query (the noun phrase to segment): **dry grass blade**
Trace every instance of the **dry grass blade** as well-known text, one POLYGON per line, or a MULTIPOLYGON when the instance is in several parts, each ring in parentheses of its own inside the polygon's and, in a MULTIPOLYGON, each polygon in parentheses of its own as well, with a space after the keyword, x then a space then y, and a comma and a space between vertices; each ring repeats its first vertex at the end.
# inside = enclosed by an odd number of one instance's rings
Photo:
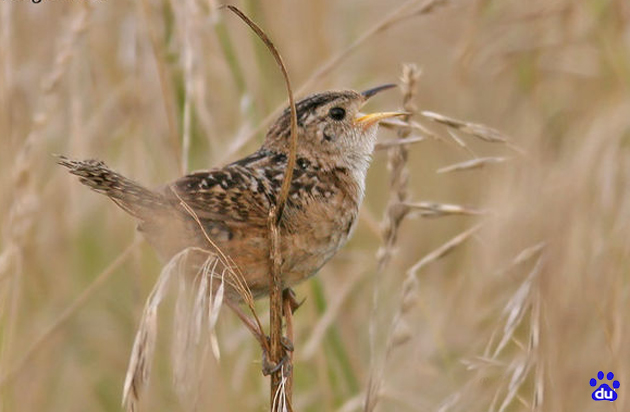
POLYGON ((407 208, 409 212, 416 211, 421 217, 440 217, 454 215, 482 215, 488 213, 484 211, 464 206, 452 204, 445 204, 430 202, 417 202, 413 203, 405 202, 402 205, 407 208))
POLYGON ((438 412, 447 412, 447 411, 458 403, 461 397, 461 393, 458 392, 451 395, 446 399, 444 400, 437 411, 438 412))
MULTIPOLYGON (((418 287, 417 272, 428 264, 435 261, 444 256, 461 244, 475 233, 482 226, 479 224, 456 236, 432 252, 427 255, 407 271, 403 284, 399 306, 392 322, 393 326, 391 331, 387 334, 388 338, 385 354, 384 363, 385 365, 395 349, 400 347, 409 341, 412 336, 412 332, 405 318, 408 313, 416 306, 418 299, 418 287)), ((372 374, 370 378, 370 384, 366 400, 366 405, 363 411, 370 411, 374 410, 378 402, 382 379, 383 371, 382 369, 376 374, 372 374)))
POLYGON ((384 142, 380 142, 376 144, 374 150, 377 151, 384 150, 403 145, 408 145, 424 141, 426 137, 419 136, 417 137, 408 137, 403 140, 401 139, 391 140, 384 142))
POLYGON ((481 124, 473 123, 462 121, 436 113, 428 111, 422 111, 421 114, 426 117, 434 121, 456 129, 467 134, 471 135, 488 142, 500 142, 504 143, 510 140, 497 130, 481 124))
POLYGON ((225 274, 230 268, 223 268, 220 274, 216 271, 221 259, 219 255, 199 248, 187 248, 175 255, 164 267, 145 305, 132 350, 123 390, 123 403, 127 411, 135 411, 141 398, 142 391, 149 381, 157 333, 157 314, 158 308, 171 286, 172 281, 177 280, 179 285, 174 322, 173 344, 172 348, 174 369, 174 379, 176 390, 182 399, 192 399, 191 391, 201 379, 201 371, 199 363, 209 344, 209 339, 202 339, 204 332, 212 333, 223 299, 225 274), (194 254, 203 254, 207 256, 197 273, 193 282, 191 282, 188 260, 194 254), (214 293, 213 281, 216 277, 221 283, 214 293))
POLYGON ((18 251, 16 245, 8 245, 2 252, 0 255, 0 282, 7 280, 10 274, 9 269, 11 265, 11 262, 15 255, 18 251))
POLYGON ((184 0, 184 15, 185 22, 183 52, 184 86, 184 98, 182 122, 182 132, 181 155, 181 174, 187 174, 189 166, 189 159, 191 143, 191 114, 192 108, 191 97, 193 86, 193 54, 191 40, 191 27, 190 16, 191 12, 190 0, 184 0))
POLYGON ((464 242, 474 234, 482 227, 482 223, 480 223, 457 235, 438 248, 426 255, 412 266, 408 271, 408 275, 414 275, 428 264, 439 259, 449 253, 455 248, 464 242))
POLYGON ((506 366, 505 362, 502 362, 498 360, 484 356, 477 356, 472 359, 465 359, 460 362, 465 365, 467 370, 475 370, 484 367, 494 366, 495 367, 504 367, 506 366))
POLYGON ((364 401, 365 395, 364 393, 359 393, 359 394, 345 401, 345 403, 338 408, 335 412, 352 412, 361 410, 364 401))
MULTIPOLYGON (((280 191, 275 205, 270 208, 268 221, 270 241, 270 291, 269 295, 270 307, 270 362, 277 364, 282 360, 284 350, 281 343, 282 337, 283 293, 284 287, 281 274, 282 257, 280 251, 279 227, 285 205, 291 185, 297 156, 297 112, 290 80, 288 73, 282 58, 274 45, 265 33, 250 19, 237 8, 233 6, 226 7, 243 20, 256 34, 263 42, 275 60, 282 73, 287 90, 290 113, 290 143, 289 154, 280 191)), ((290 363, 271 375, 270 396, 271 410, 292 410, 292 366, 290 363), (277 395, 281 395, 281 401, 276 400, 277 395)), ((292 316, 290 311, 284 314, 288 317, 292 316)))
MULTIPOLYGON (((539 351, 540 347, 541 323, 541 298, 539 289, 535 289, 533 293, 532 301, 532 309, 530 315, 530 333, 527 354, 533 358, 536 365, 535 390, 539 390, 538 386, 544 384, 539 380, 542 380, 542 375, 539 374, 542 368, 540 361, 539 351)), ((535 402, 540 401, 539 405, 542 404, 542 392, 538 395, 534 395, 535 402)))
POLYGON ((540 256, 536 262, 535 266, 514 294, 505 307, 503 312, 506 319, 503 331, 503 335, 492 356, 494 359, 498 356, 512 338, 516 329, 520 324, 532 302, 531 293, 532 283, 541 271, 543 266, 544 257, 540 256))
POLYGON ((481 158, 477 158, 470 160, 443 167, 437 170, 437 173, 448 173, 456 171, 463 171, 467 170, 483 168, 487 165, 493 164, 503 163, 510 159, 504 157, 483 157, 481 158))
POLYGON ((512 369, 512 373, 508 387, 508 392, 503 401, 500 407, 498 412, 504 412, 515 398, 520 388, 528 374, 530 364, 525 356, 523 357, 516 362, 514 362, 510 365, 510 369, 512 369))
POLYGON ((283 365, 280 371, 281 380, 272 398, 271 410, 279 412, 288 412, 293 409, 288 401, 287 391, 288 379, 286 375, 284 370, 286 366, 283 365))
POLYGON ((504 267, 496 271, 500 275, 506 273, 524 263, 529 261, 535 257, 539 257, 544 250, 546 246, 546 242, 540 242, 522 250, 504 267))
POLYGON ((538 363, 536 366, 535 383, 533 405, 535 411, 539 411, 543 404, 544 398, 544 387, 545 383, 544 380, 544 366, 538 363))
POLYGON ((539 255, 543 251, 546 246, 546 242, 540 242, 536 244, 521 251, 514 259, 512 263, 514 265, 518 265, 523 263, 529 260, 533 257, 539 255))
POLYGON ((437 139, 440 137, 417 121, 410 120, 407 122, 398 118, 390 118, 382 121, 379 124, 385 128, 398 130, 399 129, 406 129, 411 128, 411 130, 420 133, 421 136, 425 136, 437 139))
POLYGON ((147 300, 134 342, 123 389, 123 406, 130 412, 136 411, 141 394, 149 379, 157 333, 157 309, 169 288, 170 280, 176 276, 183 275, 180 270, 190 250, 185 249, 173 257, 163 269, 152 291, 147 300))
POLYGON ((190 399, 194 398, 192 391, 195 387, 194 385, 201 382, 203 368, 199 365, 210 344, 209 333, 213 333, 223 300, 224 288, 225 269, 217 274, 218 258, 215 254, 209 254, 199 271, 194 282, 190 282, 186 277, 180 275, 174 322, 172 353, 174 369, 174 379, 175 387, 181 399, 190 399), (216 277, 220 282, 215 294, 214 281, 216 277))
POLYGON ((180 204, 195 221, 199 227, 208 243, 212 248, 213 251, 218 254, 222 263, 227 270, 229 275, 228 282, 239 294, 252 313, 261 331, 263 329, 255 311, 253 296, 245 280, 244 276, 238 267, 229 256, 225 254, 211 238, 206 231, 197 214, 180 196, 172 186, 170 189, 179 200, 180 204))
POLYGON ((469 149, 467 145, 464 140, 459 137, 453 130, 449 129, 448 132, 449 136, 461 147, 463 147, 469 149))
POLYGON ((199 346, 203 329, 212 333, 223 299, 225 281, 232 289, 236 290, 252 312, 260 331, 262 327, 254 309, 253 297, 240 270, 229 257, 225 255, 209 236, 194 210, 184 201, 174 188, 170 187, 175 196, 180 200, 180 204, 199 226, 211 249, 187 248, 175 255, 164 268, 146 303, 134 343, 123 390, 123 403, 128 411, 135 411, 143 389, 148 382, 157 332, 157 309, 169 288, 170 281, 176 277, 179 281, 179 292, 176 305, 176 309, 173 351, 175 386, 182 399, 188 398, 188 394, 194 383, 200 381, 199 359, 207 346, 207 339, 201 350, 199 346), (186 260, 191 253, 207 255, 192 283, 187 275, 186 260), (213 282, 214 277, 220 279, 220 284, 215 292, 213 282), (217 267, 221 264, 221 273, 217 275, 217 267), (203 328, 204 323, 208 328, 203 328))

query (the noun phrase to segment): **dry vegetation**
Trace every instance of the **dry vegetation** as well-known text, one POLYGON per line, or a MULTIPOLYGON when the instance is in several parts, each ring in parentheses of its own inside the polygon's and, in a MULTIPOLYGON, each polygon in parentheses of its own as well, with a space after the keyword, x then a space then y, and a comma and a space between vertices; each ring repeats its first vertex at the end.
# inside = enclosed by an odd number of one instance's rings
MULTIPOLYGON (((404 108, 414 114, 379 134, 382 142, 369 175, 362 220, 350 244, 313 279, 296 289, 307 300, 295 315, 294 404, 297 411, 625 411, 630 409, 630 244, 630 4, 626 0, 442 1, 242 1, 237 3, 267 30, 281 51, 299 94, 330 88, 364 88, 401 78, 401 93, 386 92, 370 103, 372 109, 404 108), (614 371, 621 384, 619 401, 604 404, 591 401, 589 381, 599 370, 614 371)), ((88 191, 54 164, 51 152, 104 159, 115 168, 149 185, 165 182, 187 171, 228 162, 258 146, 270 115, 286 101, 285 88, 272 58, 241 22, 218 9, 215 1, 129 1, 5 0, 0 2, 0 205, 2 239, 0 245, 0 411, 119 411, 125 373, 142 308, 162 268, 155 255, 135 234, 133 221, 104 198, 88 191)), ((175 297, 170 295, 161 309, 154 364, 141 411, 266 410, 269 383, 260 376, 259 346, 233 314, 223 311, 216 326, 216 343, 196 362, 201 381, 193 396, 180 400, 174 387, 170 353, 175 297)), ((266 302, 256 303, 262 320, 268 320, 266 302)))

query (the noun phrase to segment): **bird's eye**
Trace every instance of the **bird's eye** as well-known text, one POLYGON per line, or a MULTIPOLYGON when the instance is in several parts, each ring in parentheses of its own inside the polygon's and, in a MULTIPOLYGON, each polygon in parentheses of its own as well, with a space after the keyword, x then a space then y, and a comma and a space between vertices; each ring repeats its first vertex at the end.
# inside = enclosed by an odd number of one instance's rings
POLYGON ((329 110, 329 117, 335 120, 339 121, 344 119, 346 114, 346 110, 340 107, 334 107, 329 110))

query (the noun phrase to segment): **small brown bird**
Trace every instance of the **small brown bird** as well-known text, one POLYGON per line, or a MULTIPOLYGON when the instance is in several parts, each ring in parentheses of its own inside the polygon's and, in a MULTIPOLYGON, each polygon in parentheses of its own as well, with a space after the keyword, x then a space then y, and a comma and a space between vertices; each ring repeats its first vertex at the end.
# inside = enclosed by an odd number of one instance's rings
MULTIPOLYGON (((70 173, 79 176, 82 183, 107 196, 139 222, 138 228, 163 259, 169 259, 186 248, 206 250, 216 247, 235 264, 255 298, 268 294, 269 282, 269 246, 267 221, 270 209, 276 202, 283 179, 289 153, 290 113, 287 108, 270 128, 261 147, 253 154, 220 168, 194 172, 156 190, 150 190, 110 169, 102 162, 97 160, 75 161, 61 156, 59 163, 69 169, 70 173)), ((280 238, 283 280, 287 289, 315 274, 347 241, 355 225, 359 208, 364 196, 366 174, 374 147, 378 122, 383 119, 403 114, 399 112, 386 112, 363 115, 358 111, 371 96, 395 85, 384 85, 360 93, 355 91, 329 91, 308 96, 297 103, 298 135, 297 160, 287 201, 280 224, 280 238)), ((232 304, 241 300, 238 290, 229 282, 224 295, 232 304)))

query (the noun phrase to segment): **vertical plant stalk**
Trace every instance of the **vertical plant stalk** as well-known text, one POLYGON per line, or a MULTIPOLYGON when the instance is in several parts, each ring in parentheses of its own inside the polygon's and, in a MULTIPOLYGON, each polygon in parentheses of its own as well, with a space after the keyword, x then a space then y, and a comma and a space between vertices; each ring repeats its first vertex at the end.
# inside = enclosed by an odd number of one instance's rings
MULTIPOLYGON (((408 152, 408 145, 398 145, 388 150, 388 168, 390 172, 390 185, 391 191, 382 226, 383 244, 377 253, 377 269, 379 273, 385 269, 391 258, 398 234, 398 229, 406 213, 406 208, 401 206, 408 200, 408 185, 409 173, 407 168, 408 152)), ((403 91, 403 109, 409 113, 402 118, 403 122, 408 123, 412 114, 418 110, 412 102, 420 74, 420 70, 414 65, 404 65, 401 79, 403 91)), ((411 126, 398 128, 397 134, 399 139, 407 139, 411 133, 411 126)))
POLYGON ((182 174, 187 174, 189 167, 189 160, 191 141, 191 98, 193 82, 193 52, 191 28, 193 17, 193 13, 191 0, 185 0, 184 15, 184 48, 183 52, 184 80, 184 86, 185 90, 182 126, 181 160, 180 163, 182 174))
MULTIPOLYGON (((376 276, 374 280, 372 312, 370 326, 370 346, 372 357, 370 378, 364 406, 364 411, 373 411, 378 401, 381 378, 379 369, 375 363, 379 290, 378 280, 390 261, 397 240, 400 224, 408 212, 408 208, 403 206, 408 197, 408 171, 407 166, 408 150, 407 145, 397 145, 390 148, 389 153, 388 168, 390 172, 390 195, 383 219, 382 228, 383 245, 379 249, 377 253, 377 267, 376 276)), ((411 116, 418 110, 412 102, 415 95, 416 86, 420 75, 420 70, 414 65, 404 65, 401 79, 403 95, 403 108, 410 114, 403 116, 402 121, 408 124, 411 116)), ((398 128, 398 139, 406 139, 411 133, 411 126, 398 128)))
POLYGON ((239 95, 239 99, 241 106, 242 112, 245 116, 247 122, 246 127, 249 127, 250 123, 255 121, 257 115, 252 97, 248 92, 243 67, 238 58, 236 50, 237 49, 220 14, 216 12, 217 6, 217 0, 209 0, 210 9, 210 18, 220 47, 239 95))
POLYGON ((164 54, 163 49, 159 46, 159 42, 150 22, 150 16, 151 6, 147 0, 141 0, 140 5, 141 17, 146 27, 148 38, 155 60, 156 68, 163 97, 163 101, 166 119, 169 131, 169 136, 170 142, 175 154, 175 158, 180 169, 183 169, 181 164, 182 154, 182 148, 180 144, 177 128, 177 120, 175 116, 176 110, 173 101, 172 85, 169 81, 167 75, 167 69, 164 62, 164 54))
MULTIPOLYGON (((282 58, 268 36, 252 21, 236 7, 230 5, 226 7, 238 16, 254 31, 267 47, 281 70, 286 84, 291 117, 290 130, 290 150, 282 184, 276 205, 270 208, 268 221, 270 240, 270 348, 269 359, 273 365, 282 365, 278 370, 271 374, 270 397, 271 411, 281 410, 292 411, 291 401, 292 397, 291 389, 293 376, 291 358, 283 359, 284 351, 282 344, 282 321, 284 301, 282 275, 281 270, 282 258, 279 232, 284 208, 289 192, 296 160, 297 142, 297 114, 290 80, 282 58)), ((288 325, 292 326, 290 310, 285 311, 288 325)), ((286 307, 290 306, 287 301, 286 307)))
POLYGON ((13 49, 11 35, 13 30, 12 25, 13 4, 10 2, 4 4, 0 8, 0 63, 0 93, 0 133, 10 138, 9 142, 12 143, 15 137, 11 133, 11 124, 12 120, 11 115, 10 101, 12 80, 13 56, 13 49))
MULTIPOLYGON (((293 342, 294 335, 293 320, 292 314, 294 309, 292 306, 292 300, 291 296, 289 296, 292 292, 288 289, 283 289, 283 306, 282 308, 285 320, 286 326, 286 336, 289 341, 293 342)), ((287 379, 285 386, 285 393, 287 394, 287 398, 291 400, 292 399, 293 383, 293 379, 287 379)), ((293 352, 288 353, 288 365, 292 367, 293 361, 293 352)), ((288 370, 288 372, 292 378, 292 369, 288 370)), ((291 402, 288 403, 291 405, 291 402)))

